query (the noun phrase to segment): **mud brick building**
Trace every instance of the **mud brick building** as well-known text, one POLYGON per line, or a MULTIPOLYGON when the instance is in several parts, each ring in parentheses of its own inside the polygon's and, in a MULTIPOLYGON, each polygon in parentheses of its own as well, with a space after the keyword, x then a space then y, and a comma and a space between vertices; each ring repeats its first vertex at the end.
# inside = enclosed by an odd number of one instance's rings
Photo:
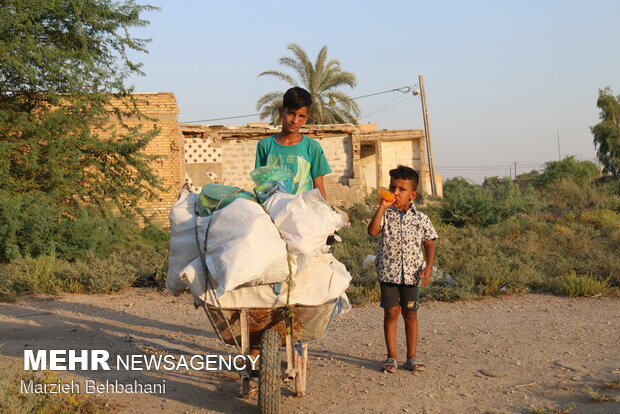
MULTIPOLYGON (((325 177, 325 183, 328 201, 333 204, 351 204, 363 200, 370 190, 379 186, 389 186, 389 170, 400 164, 408 165, 421 172, 421 182, 419 188, 422 192, 430 193, 430 176, 425 158, 423 130, 377 130, 374 124, 359 125, 343 124, 341 125, 306 125, 301 132, 305 135, 315 139, 320 143, 333 172, 325 177)), ((278 132, 281 128, 261 123, 257 123, 244 126, 224 126, 182 125, 181 130, 184 140, 184 161, 188 181, 196 191, 205 184, 214 183, 232 185, 250 190, 255 186, 248 173, 254 169, 255 149, 259 140, 278 132)), ((437 186, 441 190, 441 177, 436 177, 437 186)))
MULTIPOLYGON (((147 145, 146 153, 163 156, 153 164, 155 173, 162 177, 167 188, 156 200, 144 203, 145 212, 157 221, 166 224, 170 209, 176 200, 181 187, 186 183, 196 192, 204 185, 211 183, 232 185, 251 191, 254 186, 249 174, 254 168, 256 143, 261 139, 278 132, 281 128, 262 123, 256 123, 243 126, 203 125, 178 124, 178 107, 173 93, 153 93, 148 94, 134 94, 143 113, 152 119, 149 126, 159 128, 162 132, 147 145)), ((424 148, 424 135, 422 130, 377 130, 374 124, 357 125, 344 124, 340 125, 308 125, 302 129, 302 133, 320 142, 333 172, 324 178, 329 203, 347 205, 361 201, 373 188, 390 185, 388 171, 400 164, 409 165, 421 173, 420 191, 430 193, 430 176, 424 148)), ((439 195, 441 195, 441 176, 435 176, 439 195)), ((133 126, 146 121, 130 120, 125 123, 133 126)))

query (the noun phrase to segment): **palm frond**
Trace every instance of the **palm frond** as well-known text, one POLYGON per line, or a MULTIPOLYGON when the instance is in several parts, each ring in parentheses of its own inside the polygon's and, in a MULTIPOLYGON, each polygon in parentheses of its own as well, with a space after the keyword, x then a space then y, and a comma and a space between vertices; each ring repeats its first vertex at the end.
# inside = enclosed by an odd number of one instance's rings
POLYGON ((325 79, 321 86, 322 86, 323 90, 327 90, 339 87, 345 85, 354 88, 357 84, 356 78, 354 74, 347 72, 337 71, 339 72, 332 72, 329 77, 325 79))
POLYGON ((314 70, 313 66, 311 62, 308 58, 306 52, 298 45, 293 43, 288 45, 288 49, 292 51, 304 69, 305 77, 304 83, 308 86, 308 82, 314 75, 314 70))
POLYGON ((275 92, 271 92, 264 95, 257 101, 256 108, 259 111, 263 110, 261 108, 265 106, 270 104, 271 102, 276 101, 282 102, 283 94, 282 92, 278 91, 273 91, 275 92))
POLYGON ((267 75, 275 76, 289 83, 294 86, 297 86, 297 84, 293 78, 289 75, 285 73, 277 71, 271 70, 267 71, 265 71, 260 73, 258 76, 262 76, 267 75))
POLYGON ((313 77, 311 78, 308 86, 312 89, 316 91, 319 87, 324 76, 325 70, 325 62, 327 58, 327 46, 323 46, 319 52, 315 61, 313 77))
POLYGON ((260 119, 265 119, 270 118, 272 124, 276 124, 280 122, 279 108, 281 107, 282 103, 281 99, 279 100, 275 100, 268 103, 264 106, 262 108, 259 115, 260 119))

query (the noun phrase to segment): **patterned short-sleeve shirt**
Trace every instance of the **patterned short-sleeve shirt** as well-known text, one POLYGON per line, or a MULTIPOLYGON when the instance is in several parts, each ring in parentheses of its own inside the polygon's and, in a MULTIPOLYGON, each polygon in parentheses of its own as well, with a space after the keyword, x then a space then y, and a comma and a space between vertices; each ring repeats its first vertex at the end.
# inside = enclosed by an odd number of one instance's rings
POLYGON ((377 278, 380 282, 414 285, 420 284, 420 272, 425 266, 424 249, 422 243, 429 240, 437 239, 438 235, 429 217, 423 213, 416 210, 413 204, 403 215, 400 210, 392 206, 386 210, 382 219, 378 251, 376 260, 377 278))

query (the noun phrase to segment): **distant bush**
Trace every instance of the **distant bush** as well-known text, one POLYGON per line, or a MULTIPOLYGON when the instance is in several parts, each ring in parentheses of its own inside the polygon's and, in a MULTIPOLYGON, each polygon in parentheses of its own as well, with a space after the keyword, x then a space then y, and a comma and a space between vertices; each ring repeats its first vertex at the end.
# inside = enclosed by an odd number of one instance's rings
POLYGON ((530 188, 522 192, 513 182, 497 182, 491 185, 483 186, 472 184, 458 178, 447 181, 444 190, 444 198, 441 209, 440 217, 444 223, 460 227, 467 225, 473 225, 486 226, 497 223, 519 213, 530 211, 541 203, 536 195, 530 188))
POLYGON ((606 203, 611 202, 610 195, 600 189, 589 184, 583 186, 576 182, 570 179, 559 179, 552 185, 541 189, 541 196, 548 200, 548 206, 551 210, 551 213, 559 214, 567 212, 579 212, 596 208, 606 203))
POLYGON ((534 181, 536 186, 541 187, 546 187, 559 180, 570 180, 581 186, 589 185, 594 179, 600 175, 600 171, 596 164, 590 161, 577 161, 574 156, 569 156, 560 161, 555 161, 547 162, 542 173, 536 177, 534 181))

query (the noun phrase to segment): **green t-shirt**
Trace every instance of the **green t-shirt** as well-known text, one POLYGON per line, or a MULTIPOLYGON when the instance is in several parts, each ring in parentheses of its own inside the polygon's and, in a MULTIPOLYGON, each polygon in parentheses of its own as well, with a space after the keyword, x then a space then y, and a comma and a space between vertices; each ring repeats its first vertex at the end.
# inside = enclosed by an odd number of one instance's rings
POLYGON ((261 140, 257 145, 255 163, 255 169, 263 166, 284 167, 289 169, 294 173, 292 194, 296 194, 313 189, 313 179, 332 172, 320 144, 315 140, 302 135, 302 139, 298 144, 292 145, 282 145, 277 142, 274 135, 261 140))

